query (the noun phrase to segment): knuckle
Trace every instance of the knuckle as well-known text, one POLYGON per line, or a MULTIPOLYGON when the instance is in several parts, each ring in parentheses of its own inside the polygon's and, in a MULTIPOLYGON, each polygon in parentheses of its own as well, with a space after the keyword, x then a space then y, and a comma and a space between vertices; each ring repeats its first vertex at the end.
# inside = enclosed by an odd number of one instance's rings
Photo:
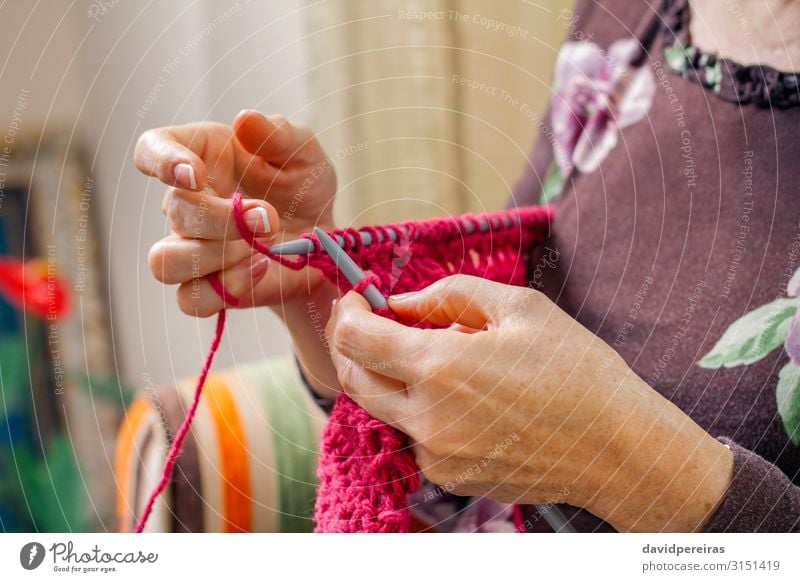
POLYGON ((290 124, 286 116, 277 113, 275 114, 271 114, 267 116, 269 120, 275 127, 274 133, 280 136, 288 136, 294 126, 290 124))
MULTIPOLYGON (((465 291, 465 287, 468 283, 470 279, 470 276, 462 274, 454 274, 446 277, 440 281, 442 285, 442 290, 449 292, 454 292, 465 291)), ((480 279, 477 279, 478 284, 482 284, 484 280, 480 279)))
POLYGON ((547 300, 546 296, 542 292, 538 290, 529 288, 526 293, 519 295, 515 295, 516 301, 524 301, 534 306, 540 305, 547 300))
POLYGON ((292 125, 297 135, 301 137, 302 141, 306 142, 314 139, 314 135, 313 131, 309 125, 305 123, 299 122, 293 122, 292 125))
POLYGON ((227 214, 219 212, 219 209, 210 205, 208 210, 205 214, 206 223, 203 230, 208 233, 212 233, 225 237, 235 231, 235 224, 232 218, 227 214))
POLYGON ((193 283, 184 283, 178 290, 176 298, 179 309, 186 315, 203 318, 209 317, 215 313, 210 307, 200 300, 200 293, 195 288, 193 283))
POLYGON ((523 314, 530 311, 539 309, 547 300, 545 295, 538 290, 527 288, 523 289, 511 288, 504 298, 504 302, 507 306, 509 312, 517 314, 523 314))
POLYGON ((434 436, 426 440, 423 444, 433 457, 440 459, 448 458, 452 452, 451 448, 445 438, 438 434, 435 434, 434 436))
POLYGON ((161 210, 164 215, 168 216, 169 205, 172 195, 173 188, 167 188, 164 194, 162 199, 161 210))
POLYGON ((430 477, 430 473, 436 475, 442 471, 437 468, 438 460, 424 444, 417 444, 414 448, 414 452, 415 460, 418 466, 423 473, 429 480, 433 481, 430 477))
POLYGON ((434 461, 427 463, 420 463, 418 461, 421 471, 427 480, 438 485, 442 486, 446 484, 450 481, 450 477, 447 471, 443 467, 441 463, 434 461))
POLYGON ((418 364, 413 369, 417 372, 414 376, 414 383, 418 385, 423 383, 433 385, 448 373, 448 368, 452 367, 448 359, 441 356, 434 350, 432 350, 420 359, 418 364))
POLYGON ((430 446, 431 442, 436 439, 441 429, 434 412, 429 409, 420 412, 406 419, 406 431, 418 444, 419 452, 430 456, 433 452, 430 446))
POLYGON ((169 190, 165 198, 165 213, 170 226, 175 233, 181 236, 187 236, 190 234, 188 226, 191 219, 188 215, 190 214, 186 201, 182 199, 178 190, 173 188, 169 190))
POLYGON ((352 353, 355 344, 359 335, 359 331, 355 322, 351 316, 347 314, 343 314, 337 320, 333 331, 332 342, 333 346, 336 351, 345 355, 352 353))
POLYGON ((176 299, 179 308, 185 315, 195 316, 197 313, 197 308, 196 301, 192 295, 190 286, 186 285, 182 285, 177 292, 176 299))
POLYGON ((438 281, 442 286, 450 286, 457 283, 462 279, 464 275, 457 273, 455 274, 451 274, 443 278, 438 281))
POLYGON ((151 247, 148 253, 148 262, 151 272, 155 279, 162 283, 168 283, 169 275, 172 271, 174 266, 169 258, 171 254, 166 248, 163 241, 159 241, 151 247))
POLYGON ((448 276, 436 281, 429 286, 428 289, 430 291, 435 295, 441 295, 445 294, 451 290, 457 283, 457 279, 460 275, 450 275, 448 276))
POLYGON ((336 368, 337 379, 339 383, 343 388, 348 389, 352 388, 355 373, 354 366, 352 362, 348 360, 342 360, 337 363, 336 368))
POLYGON ((162 127, 145 131, 139 137, 134 148, 134 159, 141 172, 152 174, 159 170, 163 170, 163 166, 168 162, 164 158, 158 155, 159 149, 159 141, 162 139, 163 131, 162 127))
POLYGON ((151 129, 142 133, 137 140, 134 150, 134 156, 137 161, 141 160, 142 156, 150 149, 150 144, 152 141, 156 130, 151 129))
POLYGON ((298 154, 309 160, 316 160, 323 159, 325 164, 329 164, 333 163, 327 157, 322 146, 319 142, 314 132, 311 127, 304 123, 293 123, 295 141, 299 146, 300 150, 298 154))
POLYGON ((172 188, 167 197, 165 213, 172 229, 177 234, 186 238, 196 238, 211 234, 225 234, 228 224, 227 216, 220 216, 215 205, 202 198, 198 200, 193 197, 194 193, 172 188))
POLYGON ((309 125, 301 122, 292 122, 293 130, 298 142, 303 146, 316 148, 319 145, 314 132, 309 125))

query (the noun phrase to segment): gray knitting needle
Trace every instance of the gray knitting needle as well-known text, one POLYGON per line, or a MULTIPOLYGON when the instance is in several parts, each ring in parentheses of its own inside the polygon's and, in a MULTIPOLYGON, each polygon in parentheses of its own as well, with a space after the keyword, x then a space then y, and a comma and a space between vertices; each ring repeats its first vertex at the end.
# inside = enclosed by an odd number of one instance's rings
MULTIPOLYGON (((314 243, 308 239, 297 239, 275 245, 270 248, 271 252, 278 255, 294 255, 309 254, 315 251, 314 243)), ((374 242, 372 234, 369 232, 363 231, 359 233, 362 246, 368 246, 374 242)), ((479 232, 487 232, 490 227, 489 221, 482 216, 479 220, 479 232)), ((387 228, 389 239, 393 242, 397 242, 398 238, 398 234, 395 228, 387 228)), ((472 234, 474 231, 474 226, 472 222, 463 223, 465 234, 472 234)), ((336 235, 335 243, 340 247, 345 247, 345 242, 344 237, 336 235)), ((510 227, 510 221, 504 216, 503 227, 510 227)), ((402 232, 399 236, 406 236, 407 230, 401 226, 402 232)))
MULTIPOLYGON (((355 285, 365 277, 365 273, 341 247, 336 241, 320 228, 316 227, 313 231, 317 236, 324 251, 331 257, 335 264, 351 285, 355 285)), ((537 508, 542 516, 555 532, 562 533, 575 532, 574 528, 570 525, 561 511, 557 507, 537 505, 537 508)), ((362 294, 368 301, 372 310, 389 306, 384 297, 374 285, 372 283, 364 289, 362 294)))
POLYGON ((541 515, 552 529, 556 533, 576 533, 576 531, 563 514, 557 507, 537 504, 535 506, 541 515))
MULTIPOLYGON (((292 255, 309 254, 314 252, 315 248, 312 241, 308 239, 297 239, 288 242, 277 244, 270 248, 270 251, 279 255, 292 255)), ((373 243, 373 236, 368 232, 360 232, 361 246, 367 246, 373 243)), ((395 229, 388 229, 389 239, 393 242, 397 242, 398 235, 395 229)), ((343 248, 345 245, 345 239, 340 235, 336 235, 334 241, 338 246, 343 248)))
MULTIPOLYGON (((314 232, 318 238, 323 249, 331 258, 350 284, 354 286, 366 277, 365 273, 329 235, 319 227, 315 227, 314 232)), ((362 295, 366 298, 373 310, 388 307, 387 301, 375 286, 374 284, 370 284, 362 291, 362 295)))

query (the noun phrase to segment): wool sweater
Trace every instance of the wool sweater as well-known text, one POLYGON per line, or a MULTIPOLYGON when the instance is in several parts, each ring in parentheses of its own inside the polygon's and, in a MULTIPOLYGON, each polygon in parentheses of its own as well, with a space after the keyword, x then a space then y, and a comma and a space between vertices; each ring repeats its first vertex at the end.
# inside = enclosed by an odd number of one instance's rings
MULTIPOLYGON (((691 47, 688 31, 689 10, 684 0, 653 2, 622 0, 581 1, 570 16, 570 42, 594 42, 606 55, 619 39, 634 38, 644 49, 631 65, 650 69, 655 87, 646 114, 634 123, 616 126, 616 142, 597 164, 578 159, 585 170, 571 167, 566 159, 567 175, 553 201, 557 213, 550 240, 530 260, 531 287, 540 289, 584 326, 611 345, 643 380, 689 415, 701 427, 730 446, 735 456, 734 476, 728 492, 704 530, 711 532, 800 531, 800 448, 789 440, 779 417, 776 402, 777 374, 790 358, 778 348, 756 363, 710 370, 697 365, 735 319, 786 294, 787 283, 800 264, 800 147, 797 141, 800 113, 797 77, 765 67, 746 66, 719 59, 691 47)), ((555 160, 575 143, 559 141, 560 121, 554 118, 564 94, 555 93, 539 139, 512 196, 511 205, 538 204, 555 160)), ((584 511, 565 508, 579 531, 608 531, 610 526, 584 511)), ((525 530, 541 532, 550 529, 533 508, 525 508, 525 530)))

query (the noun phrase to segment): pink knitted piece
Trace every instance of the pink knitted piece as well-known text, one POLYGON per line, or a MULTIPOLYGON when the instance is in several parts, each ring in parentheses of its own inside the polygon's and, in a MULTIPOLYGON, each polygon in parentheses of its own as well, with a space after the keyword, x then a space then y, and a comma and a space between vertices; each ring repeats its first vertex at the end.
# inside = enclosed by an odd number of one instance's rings
MULTIPOLYGON (((542 206, 495 212, 478 216, 467 215, 373 227, 334 231, 348 242, 344 249, 367 272, 368 277, 358 285, 357 292, 372 282, 385 295, 419 290, 451 274, 468 274, 508 284, 525 285, 527 258, 534 244, 547 235, 552 217, 551 207, 542 206), (479 231, 479 218, 489 219, 491 227, 485 234, 479 231), (372 235, 372 245, 362 245, 359 233, 366 231, 372 235), (405 227, 406 233, 393 243, 389 237, 390 229, 402 236, 405 227), (473 225, 471 234, 466 234, 465 225, 473 225)), ((320 481, 315 508, 316 532, 405 532, 409 530, 410 514, 406 497, 419 487, 418 471, 405 435, 372 416, 343 393, 335 403, 322 437, 318 476, 320 481)), ((241 193, 233 195, 233 214, 238 230, 254 249, 294 271, 309 266, 317 269, 344 292, 352 289, 312 234, 302 235, 314 243, 316 251, 293 260, 274 254, 257 241, 244 222, 241 193)), ((168 482, 180 446, 177 437, 170 451, 162 482, 168 482)), ((212 286, 228 305, 235 305, 235 299, 226 292, 217 279, 212 278, 212 286)), ((153 501, 164 487, 153 491, 146 513, 139 521, 143 528, 153 501)), ((220 324, 212 348, 217 346, 222 332, 220 324)), ((388 308, 379 311, 380 315, 395 318, 388 308)), ((205 377, 204 373, 198 381, 197 399, 205 377)), ((210 350, 204 371, 209 367, 214 353, 210 350)), ((219 318, 224 321, 224 309, 219 318)))

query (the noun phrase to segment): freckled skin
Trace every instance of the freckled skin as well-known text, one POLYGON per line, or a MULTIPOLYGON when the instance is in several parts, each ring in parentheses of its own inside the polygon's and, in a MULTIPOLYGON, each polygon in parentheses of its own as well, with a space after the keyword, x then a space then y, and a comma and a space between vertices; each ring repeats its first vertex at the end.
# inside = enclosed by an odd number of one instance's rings
POLYGON ((351 293, 337 303, 327 329, 335 365, 346 392, 374 415, 406 432, 411 437, 420 469, 433 482, 461 495, 484 495, 504 502, 543 503, 557 500, 583 507, 624 531, 692 531, 700 528, 723 498, 732 477, 733 453, 636 376, 613 350, 536 291, 456 275, 389 304, 403 321, 429 321, 443 326, 453 322, 483 331, 468 333, 447 329, 425 330, 410 328, 372 313, 361 296, 351 293), (397 357, 398 348, 410 354, 407 367, 386 371, 375 363, 397 357))

